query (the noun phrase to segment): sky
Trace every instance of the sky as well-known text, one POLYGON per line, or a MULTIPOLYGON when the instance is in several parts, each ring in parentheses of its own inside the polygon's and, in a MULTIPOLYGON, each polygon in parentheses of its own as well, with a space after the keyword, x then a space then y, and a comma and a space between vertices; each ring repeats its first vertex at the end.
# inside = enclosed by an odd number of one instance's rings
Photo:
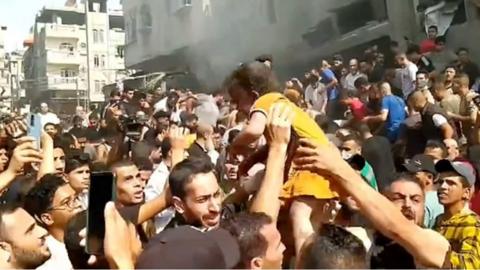
MULTIPOLYGON (((24 47, 22 46, 23 42, 28 35, 31 27, 32 27, 35 19, 35 15, 45 6, 63 6, 66 0, 0 0, 0 25, 8 27, 8 30, 5 42, 6 51, 10 51, 24 47)), ((119 0, 108 0, 109 7, 118 7, 119 0)), ((80 0, 76 1, 80 3, 80 0)))

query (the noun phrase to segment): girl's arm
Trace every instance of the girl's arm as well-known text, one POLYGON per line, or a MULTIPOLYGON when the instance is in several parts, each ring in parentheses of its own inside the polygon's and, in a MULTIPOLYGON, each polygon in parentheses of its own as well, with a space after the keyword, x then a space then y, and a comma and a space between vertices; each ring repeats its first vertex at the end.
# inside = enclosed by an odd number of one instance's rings
POLYGON ((266 126, 267 120, 266 115, 261 112, 254 112, 251 116, 248 124, 237 136, 233 142, 231 146, 231 150, 230 150, 233 155, 243 155, 247 154, 249 149, 249 145, 259 139, 263 134, 266 126))

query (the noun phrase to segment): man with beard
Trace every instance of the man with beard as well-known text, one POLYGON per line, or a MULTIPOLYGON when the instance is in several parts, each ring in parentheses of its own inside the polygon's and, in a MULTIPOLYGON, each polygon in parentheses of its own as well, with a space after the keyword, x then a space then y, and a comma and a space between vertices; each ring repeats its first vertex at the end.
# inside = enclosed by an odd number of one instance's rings
POLYGON ((24 209, 12 204, 2 204, 0 207, 0 268, 5 269, 30 269, 37 268, 50 258, 51 254, 46 243, 47 231, 36 223, 34 218, 25 211, 24 209))
MULTIPOLYGON (((420 226, 423 224, 424 214, 425 195, 419 183, 409 175, 399 175, 386 190, 385 195, 402 213, 407 219, 420 226)), ((371 267, 376 269, 380 268, 389 269, 412 269, 416 268, 414 258, 403 247, 392 240, 379 233, 376 233, 372 249, 373 253, 371 260, 371 267)))
POLYGON ((40 268, 42 269, 73 269, 68 256, 64 242, 64 231, 69 220, 77 213, 81 211, 81 205, 75 192, 72 187, 61 178, 54 175, 46 175, 30 190, 25 199, 24 207, 37 221, 41 225, 48 230, 50 236, 46 238, 47 245, 52 254, 51 258, 40 268))

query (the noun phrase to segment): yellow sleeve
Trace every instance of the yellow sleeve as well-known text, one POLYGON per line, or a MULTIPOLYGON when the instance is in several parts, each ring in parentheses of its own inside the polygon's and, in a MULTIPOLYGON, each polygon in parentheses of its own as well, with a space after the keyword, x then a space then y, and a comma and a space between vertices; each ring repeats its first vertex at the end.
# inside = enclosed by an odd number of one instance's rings
POLYGON ((267 116, 270 109, 272 105, 283 97, 281 94, 277 93, 271 93, 262 96, 258 98, 252 107, 250 114, 250 115, 254 112, 261 112, 265 114, 267 116))

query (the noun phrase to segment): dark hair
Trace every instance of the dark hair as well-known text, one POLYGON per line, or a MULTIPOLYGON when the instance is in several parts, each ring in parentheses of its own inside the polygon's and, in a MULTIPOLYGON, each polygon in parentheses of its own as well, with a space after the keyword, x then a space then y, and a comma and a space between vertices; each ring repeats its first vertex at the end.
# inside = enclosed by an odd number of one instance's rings
POLYGON ((171 150, 172 147, 170 138, 167 137, 166 139, 165 137, 161 143, 161 147, 160 145, 161 150, 162 158, 163 159, 167 158, 168 155, 171 150))
POLYGON ((87 156, 80 157, 78 158, 66 158, 65 167, 65 173, 67 174, 79 168, 90 164, 89 162, 89 158, 87 158, 88 154, 87 155, 87 156))
POLYGON ((367 124, 363 123, 359 123, 361 124, 356 125, 356 130, 361 134, 371 133, 371 129, 370 128, 367 124))
POLYGON ((390 40, 390 47, 398 47, 399 45, 400 44, 396 41, 392 40, 391 42, 390 40))
POLYGON ((4 231, 3 221, 3 217, 14 212, 21 207, 18 203, 10 202, 2 202, 0 205, 0 240, 3 241, 8 240, 6 239, 9 235, 8 233, 4 231))
POLYGON ((29 174, 24 175, 16 176, 12 182, 7 186, 6 191, 1 197, 1 201, 15 202, 21 205, 23 205, 25 198, 30 190, 35 186, 36 182, 36 176, 29 174))
POLYGON ((256 91, 260 96, 270 92, 280 92, 280 87, 274 74, 271 69, 264 64, 256 61, 250 63, 242 64, 228 76, 224 83, 224 87, 229 91, 235 89, 240 88, 248 92, 256 91))
POLYGON ((197 120, 198 122, 198 116, 196 114, 192 113, 187 113, 189 114, 186 114, 183 120, 183 123, 187 123, 188 122, 197 120))
POLYGON ((440 148, 442 151, 443 152, 442 157, 446 157, 447 151, 446 145, 442 142, 437 140, 428 140, 426 143, 425 148, 440 148))
POLYGON ((260 231, 263 227, 272 223, 273 222, 272 218, 264 213, 256 213, 242 212, 234 216, 221 222, 220 226, 231 233, 237 240, 240 247, 241 259, 239 268, 244 269, 248 269, 250 265, 249 264, 252 259, 256 257, 261 257, 265 256, 268 247, 268 243, 266 239, 260 231))
POLYGON ((369 85, 368 79, 362 76, 360 77, 359 78, 355 80, 354 85, 357 89, 358 88, 369 85))
POLYGON ((438 27, 436 25, 432 25, 428 27, 428 30, 433 29, 435 29, 438 33, 438 27))
POLYGON ((270 54, 264 54, 262 55, 261 55, 255 58, 255 62, 256 61, 264 63, 268 61, 271 62, 273 62, 273 56, 270 54))
POLYGON ((435 38, 435 44, 437 45, 441 43, 445 44, 446 43, 446 39, 445 36, 439 36, 435 38))
POLYGON ((158 120, 160 118, 170 118, 170 114, 168 112, 161 110, 157 112, 153 115, 154 120, 155 119, 158 120))
POLYGON ((412 44, 408 46, 406 53, 408 55, 410 55, 414 53, 419 54, 421 54, 421 50, 419 45, 415 44, 412 44))
POLYGON ((419 76, 417 75, 422 74, 426 75, 427 79, 429 76, 429 72, 426 70, 424 69, 420 69, 422 70, 417 71, 416 75, 419 76))
POLYGON ((323 224, 318 233, 315 235, 312 243, 306 245, 304 250, 305 254, 303 254, 304 261, 303 269, 367 269, 367 252, 361 240, 345 229, 340 226, 332 224, 323 224))
POLYGON ((362 145, 362 140, 354 133, 352 133, 342 138, 343 143, 344 142, 349 141, 353 141, 360 146, 362 145))
POLYGON ((67 251, 69 259, 74 269, 105 269, 109 268, 107 262, 99 257, 97 257, 97 261, 98 260, 95 266, 88 265, 88 260, 90 255, 85 252, 85 247, 81 246, 80 243, 81 238, 79 235, 80 231, 86 227, 87 219, 86 211, 82 211, 70 219, 65 229, 64 234, 64 239, 65 247, 67 251))
POLYGON ((228 134, 228 143, 229 145, 232 144, 235 139, 240 133, 241 131, 237 129, 235 129, 231 130, 228 134))
POLYGON ((121 96, 121 95, 120 91, 116 90, 114 90, 110 92, 110 98, 112 98, 116 96, 121 96))
POLYGON ((39 182, 30 190, 25 199, 24 207, 26 211, 35 217, 40 217, 41 214, 46 213, 51 206, 56 192, 60 187, 67 184, 62 178, 52 174, 47 174, 41 178, 39 182))
POLYGON ((185 194, 185 186, 191 182, 197 174, 204 174, 209 173, 214 171, 214 167, 210 160, 206 159, 194 158, 189 157, 176 165, 172 170, 170 174, 168 179, 172 195, 180 198, 184 198, 185 194))
POLYGON ((57 125, 51 122, 49 122, 44 125, 44 129, 48 126, 54 126, 52 127, 57 128, 57 125))
POLYGON ((421 183, 416 179, 412 173, 408 172, 399 172, 401 173, 396 173, 392 178, 392 180, 389 185, 387 185, 384 191, 387 192, 391 191, 391 187, 394 183, 401 182, 408 182, 416 184, 423 192, 423 189, 421 183))

